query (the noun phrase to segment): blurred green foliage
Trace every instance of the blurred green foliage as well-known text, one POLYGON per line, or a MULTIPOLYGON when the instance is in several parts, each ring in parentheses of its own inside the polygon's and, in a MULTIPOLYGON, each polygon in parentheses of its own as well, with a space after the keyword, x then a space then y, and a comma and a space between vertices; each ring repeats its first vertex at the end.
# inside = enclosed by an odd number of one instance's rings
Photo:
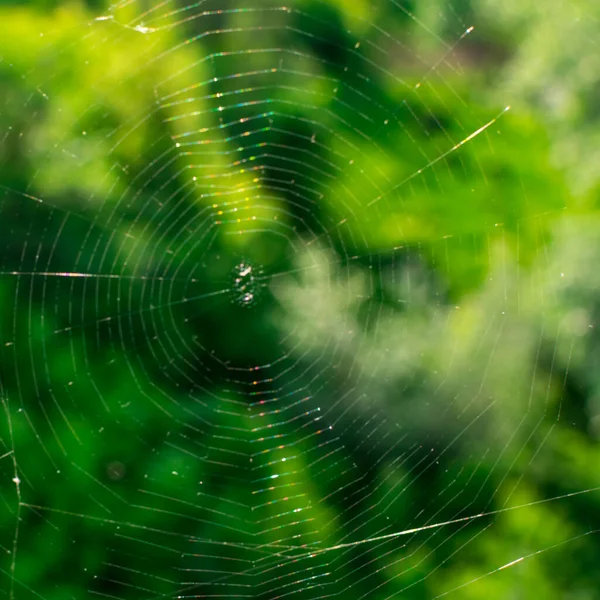
POLYGON ((598 201, 598 11, 594 3, 439 0, 433 3, 299 0, 286 5, 260 0, 253 2, 37 2, 4 4, 0 10, 0 358, 3 411, 1 422, 0 596, 23 599, 205 597, 299 598, 491 598, 594 599, 600 590, 599 499, 600 376, 596 367, 600 243, 598 201), (232 281, 249 268, 249 287, 232 281))

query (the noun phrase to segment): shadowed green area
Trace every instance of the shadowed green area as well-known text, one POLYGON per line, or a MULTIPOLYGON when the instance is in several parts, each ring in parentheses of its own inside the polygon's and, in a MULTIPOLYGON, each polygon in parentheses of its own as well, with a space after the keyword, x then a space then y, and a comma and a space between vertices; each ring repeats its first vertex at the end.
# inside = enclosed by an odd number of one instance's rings
POLYGON ((600 587, 600 476, 600 380, 596 369, 600 241, 598 151, 599 8, 592 2, 542 4, 527 0, 438 0, 434 2, 313 0, 135 1, 12 3, 0 7, 0 593, 1 599, 160 598, 352 599, 509 598, 592 600, 600 587))

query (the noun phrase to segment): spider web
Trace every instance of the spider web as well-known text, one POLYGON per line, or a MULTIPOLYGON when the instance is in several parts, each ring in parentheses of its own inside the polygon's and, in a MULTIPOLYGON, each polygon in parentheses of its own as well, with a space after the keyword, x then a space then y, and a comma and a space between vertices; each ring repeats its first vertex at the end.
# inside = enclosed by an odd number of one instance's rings
POLYGON ((581 311, 566 314, 563 297, 573 280, 573 263, 560 245, 574 234, 557 232, 556 223, 569 209, 566 190, 549 182, 544 197, 529 191, 528 171, 511 173, 508 159, 534 131, 504 103, 479 94, 467 51, 479 33, 460 3, 449 2, 433 26, 404 2, 357 3, 350 11, 337 2, 203 1, 192 3, 127 1, 94 15, 83 10, 40 22, 41 65, 19 82, 16 64, 4 64, 10 85, 27 91, 5 99, 4 114, 12 121, 3 141, 29 175, 23 182, 6 170, 1 201, 2 403, 3 485, 3 594, 10 598, 291 598, 500 597, 544 555, 576 551, 597 527, 591 521, 558 527, 559 511, 576 510, 597 493, 597 478, 542 480, 562 439, 561 414, 572 354, 581 350, 593 325, 581 311))

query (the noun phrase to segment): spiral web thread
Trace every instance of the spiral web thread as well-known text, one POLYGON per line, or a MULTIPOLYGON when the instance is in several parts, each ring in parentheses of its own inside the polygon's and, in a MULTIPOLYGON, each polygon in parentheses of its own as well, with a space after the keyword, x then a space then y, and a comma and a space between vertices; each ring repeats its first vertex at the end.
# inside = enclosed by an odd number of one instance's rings
POLYGON ((474 29, 449 2, 444 18, 454 44, 448 45, 401 2, 359 3, 353 16, 328 3, 293 1, 285 3, 250 2, 120 2, 101 14, 67 26, 67 41, 47 41, 49 69, 32 72, 24 109, 31 121, 6 132, 5 142, 41 123, 38 139, 25 136, 23 156, 38 158, 30 181, 3 186, 2 227, 3 474, 15 487, 1 492, 14 540, 1 542, 6 554, 4 595, 11 598, 83 597, 87 594, 110 598, 393 598, 424 588, 435 598, 474 587, 481 579, 593 532, 590 528, 498 558, 498 564, 451 584, 437 577, 495 531, 497 520, 539 504, 560 503, 595 491, 590 487, 519 502, 519 481, 542 452, 557 422, 575 334, 560 327, 550 309, 526 349, 536 360, 513 380, 501 384, 503 357, 522 341, 516 333, 535 303, 553 304, 560 289, 531 283, 530 297, 516 296, 521 281, 519 243, 537 244, 536 262, 559 276, 547 223, 566 207, 532 202, 529 214, 519 214, 508 198, 498 197, 492 161, 519 137, 505 105, 486 107, 469 97, 469 73, 461 67, 461 53, 474 29), (452 282, 465 258, 488 254, 493 266, 485 292, 491 299, 471 361, 461 358, 461 303, 427 265, 452 282), (103 71, 87 96, 67 77, 74 60, 103 71), (65 543, 75 546, 76 564, 58 565, 47 555, 65 543), (411 42, 415 31, 431 41, 421 54, 411 42), (451 219, 457 200, 465 201, 465 220, 451 219), (36 559, 49 565, 41 576, 26 568, 36 559), (53 101, 54 82, 65 79, 64 96, 53 101), (469 222, 468 211, 489 212, 489 219, 469 222), (547 370, 540 368, 550 339, 551 357, 547 370), (422 495, 434 477, 440 493, 422 495), (459 199, 455 190, 469 188, 472 197, 459 199), (482 464, 494 465, 484 478, 482 464))

